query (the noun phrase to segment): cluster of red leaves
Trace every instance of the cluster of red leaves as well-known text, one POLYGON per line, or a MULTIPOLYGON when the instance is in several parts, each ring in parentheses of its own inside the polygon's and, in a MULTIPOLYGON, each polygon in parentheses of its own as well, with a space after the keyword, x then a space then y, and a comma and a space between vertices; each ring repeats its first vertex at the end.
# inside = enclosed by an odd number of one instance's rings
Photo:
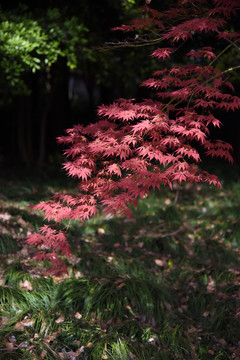
MULTIPOLYGON (((240 99, 224 91, 232 85, 226 81, 223 73, 214 67, 215 51, 210 47, 192 49, 187 55, 193 63, 185 65, 169 65, 154 73, 152 78, 144 81, 142 85, 156 91, 156 99, 147 99, 137 103, 133 100, 119 99, 109 106, 103 105, 98 108, 99 121, 87 126, 77 125, 67 131, 66 135, 58 139, 68 147, 64 154, 70 159, 64 166, 69 175, 80 180, 75 196, 57 194, 52 200, 38 204, 35 208, 44 211, 46 219, 58 222, 64 219, 85 220, 96 214, 99 204, 103 206, 105 212, 109 214, 121 213, 130 217, 129 203, 137 204, 137 200, 149 194, 150 190, 168 185, 171 189, 173 182, 207 182, 221 187, 217 177, 197 168, 197 164, 201 161, 200 150, 206 155, 213 157, 220 157, 232 162, 231 146, 221 141, 210 141, 208 125, 220 127, 221 123, 214 115, 214 110, 234 110, 240 108, 240 99)), ((175 43, 191 41, 196 34, 209 32, 213 36, 230 41, 240 39, 240 34, 227 32, 227 18, 235 13, 240 1, 213 0, 213 9, 203 0, 196 1, 193 7, 191 1, 182 0, 177 7, 160 13, 149 8, 147 17, 117 28, 126 31, 156 27, 161 34, 161 39, 167 46, 155 50, 152 55, 162 62, 175 56, 175 43), (170 18, 174 25, 168 27, 170 18)), ((51 272, 67 271, 56 253, 68 255, 70 251, 64 234, 46 226, 40 229, 40 234, 32 234, 26 242, 42 247, 42 251, 36 256, 40 259, 49 259, 52 264, 51 272), (54 251, 45 253, 45 249, 54 251)))

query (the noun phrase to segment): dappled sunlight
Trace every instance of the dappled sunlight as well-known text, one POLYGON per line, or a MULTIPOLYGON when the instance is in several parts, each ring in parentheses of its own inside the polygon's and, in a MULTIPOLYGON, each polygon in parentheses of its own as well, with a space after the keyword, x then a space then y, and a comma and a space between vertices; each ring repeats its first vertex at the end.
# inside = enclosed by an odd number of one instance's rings
MULTIPOLYGON (((149 359, 153 357, 168 360, 173 353, 175 359, 193 359, 196 354, 202 359, 208 360, 209 356, 229 359, 238 351, 239 321, 238 293, 240 276, 239 265, 239 236, 238 215, 240 189, 238 181, 226 183, 223 190, 210 189, 204 185, 185 184, 170 191, 166 189, 153 193, 150 198, 141 199, 130 220, 121 216, 107 217, 101 214, 83 224, 76 222, 69 229, 73 254, 67 262, 68 275, 49 276, 44 265, 32 261, 33 249, 17 240, 18 247, 1 254, 0 284, 1 314, 0 330, 2 339, 1 347, 6 349, 6 359, 33 354, 50 359, 62 359, 66 351, 70 359, 79 355, 79 359, 89 356, 93 359, 105 358, 128 359, 149 359)), ((11 218, 20 220, 24 235, 43 221, 41 215, 34 214, 20 196, 13 201, 1 200, 2 220, 14 229, 18 229, 18 222, 14 223, 11 218)), ((7 197, 8 189, 6 184, 5 191, 7 197)), ((40 196, 45 197, 45 189, 40 196)))

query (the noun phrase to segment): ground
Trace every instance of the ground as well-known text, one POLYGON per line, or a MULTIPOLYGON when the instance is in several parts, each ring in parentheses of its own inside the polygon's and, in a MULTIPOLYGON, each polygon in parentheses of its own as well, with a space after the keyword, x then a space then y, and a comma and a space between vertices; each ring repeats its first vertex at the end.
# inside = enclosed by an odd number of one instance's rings
POLYGON ((0 182, 0 359, 111 359, 210 360, 240 359, 240 294, 239 290, 240 276, 239 258, 240 228, 239 218, 240 208, 240 178, 238 168, 223 166, 219 171, 223 186, 222 190, 206 185, 185 184, 175 186, 173 192, 164 188, 141 201, 137 209, 133 209, 133 216, 130 220, 119 216, 107 217, 101 214, 84 224, 77 222, 70 225, 68 237, 74 253, 67 262, 69 274, 62 276, 49 276, 45 265, 36 263, 33 258, 35 250, 24 242, 27 235, 37 230, 43 223, 42 213, 35 212, 28 206, 48 198, 57 191, 74 191, 72 182, 60 172, 42 170, 33 175, 29 173, 5 173, 0 182))

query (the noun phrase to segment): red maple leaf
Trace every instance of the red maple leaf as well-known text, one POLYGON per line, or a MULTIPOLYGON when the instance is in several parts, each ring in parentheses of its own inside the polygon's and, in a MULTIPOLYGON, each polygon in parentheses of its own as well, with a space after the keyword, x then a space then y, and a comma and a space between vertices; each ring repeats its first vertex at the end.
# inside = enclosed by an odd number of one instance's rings
POLYGON ((152 56, 158 58, 156 59, 160 59, 165 60, 167 58, 171 59, 170 58, 171 53, 172 55, 173 49, 169 48, 159 48, 155 50, 152 54, 152 56))

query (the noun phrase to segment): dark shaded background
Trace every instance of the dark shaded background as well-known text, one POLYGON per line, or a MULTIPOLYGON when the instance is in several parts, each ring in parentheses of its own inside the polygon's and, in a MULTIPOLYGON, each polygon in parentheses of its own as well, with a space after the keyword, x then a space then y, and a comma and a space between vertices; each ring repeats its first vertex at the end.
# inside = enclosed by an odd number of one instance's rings
MULTIPOLYGON (((100 48, 105 42, 114 41, 124 41, 126 35, 110 31, 111 28, 127 22, 135 16, 139 16, 139 8, 145 1, 136 0, 135 4, 127 6, 127 1, 111 0, 81 0, 42 1, 34 2, 26 0, 22 3, 35 20, 44 16, 48 8, 58 8, 62 15, 62 20, 75 15, 88 30, 86 46, 80 45, 76 52, 78 60, 78 66, 74 69, 68 68, 66 58, 60 57, 57 62, 48 69, 43 68, 35 73, 27 70, 22 76, 29 90, 28 94, 16 94, 6 81, 3 69, 0 66, 0 115, 1 127, 0 150, 0 165, 2 169, 17 165, 31 167, 58 161, 62 149, 57 145, 56 138, 64 133, 65 129, 77 123, 87 124, 96 120, 96 110, 98 105, 102 103, 108 104, 118 97, 134 98, 138 99, 148 96, 149 92, 143 88, 139 87, 139 83, 148 77, 159 64, 149 56, 152 50, 151 46, 136 48, 121 48, 102 52, 100 48)), ((232 144, 234 148, 235 163, 240 164, 240 125, 238 113, 217 114, 225 126, 220 130, 211 129, 213 137, 220 138, 232 144)), ((238 56, 233 52, 222 58, 219 66, 224 68, 238 64, 240 59, 240 50, 238 56)), ((19 3, 1 1, 1 12, 10 14, 14 13, 20 16, 19 3)), ((151 6, 160 10, 170 3, 167 1, 152 0, 151 6)), ((233 74, 232 81, 236 90, 236 95, 240 95, 239 74, 233 74)), ((235 19, 232 23, 232 27, 237 31, 238 23, 235 19)), ((200 38, 198 42, 205 40, 200 38)), ((220 43, 220 47, 225 45, 220 43)))

